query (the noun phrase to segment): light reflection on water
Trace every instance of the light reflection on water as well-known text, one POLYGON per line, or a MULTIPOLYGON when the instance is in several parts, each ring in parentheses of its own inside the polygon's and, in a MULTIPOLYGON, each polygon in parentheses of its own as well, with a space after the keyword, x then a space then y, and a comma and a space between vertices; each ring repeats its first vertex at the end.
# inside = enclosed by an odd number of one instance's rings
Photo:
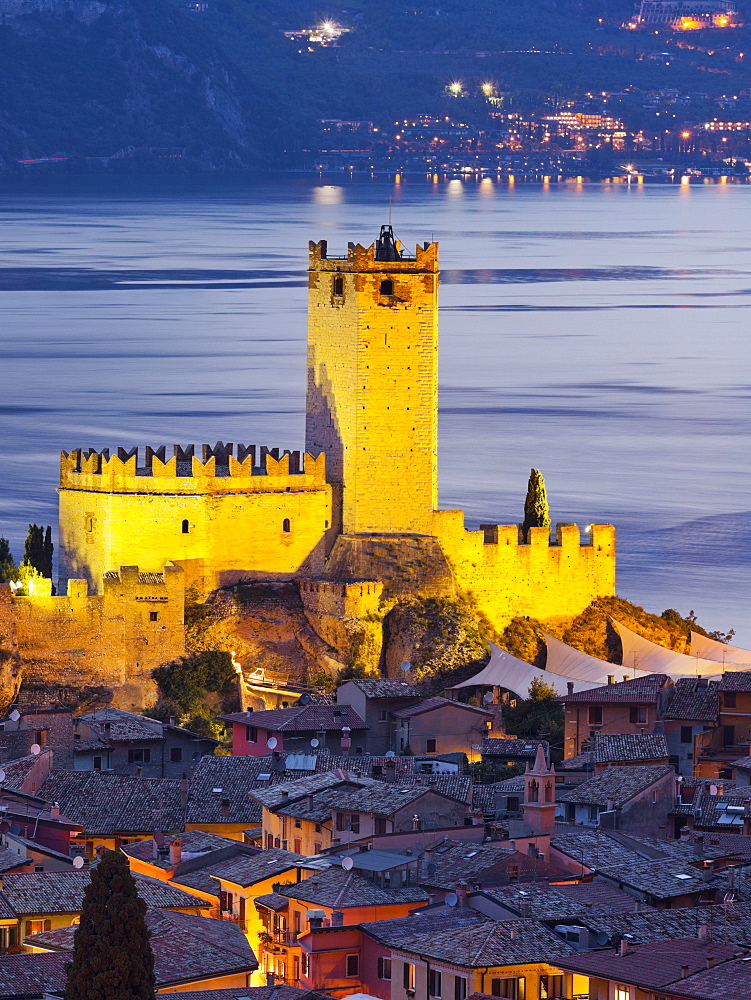
POLYGON ((749 448, 751 417, 746 315, 751 287, 750 237, 745 226, 751 191, 742 187, 514 186, 453 183, 337 183, 293 178, 262 182, 208 181, 65 185, 0 193, 0 354, 3 481, 0 496, 0 533, 11 536, 18 555, 28 521, 54 519, 57 454, 61 448, 228 440, 294 447, 302 445, 305 372, 305 273, 308 239, 328 239, 331 253, 344 253, 348 240, 372 241, 393 196, 394 229, 406 245, 440 239, 443 272, 441 338, 441 503, 466 510, 469 523, 519 520, 530 465, 546 473, 554 521, 614 521, 620 528, 620 591, 654 610, 694 608, 710 627, 738 629, 737 642, 751 645, 748 574, 751 539, 749 448))

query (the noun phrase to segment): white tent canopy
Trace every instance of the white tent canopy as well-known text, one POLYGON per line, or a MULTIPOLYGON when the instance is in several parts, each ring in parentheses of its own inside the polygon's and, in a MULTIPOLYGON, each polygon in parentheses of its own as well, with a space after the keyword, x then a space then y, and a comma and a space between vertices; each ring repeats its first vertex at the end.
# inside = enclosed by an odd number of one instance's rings
POLYGON ((583 652, 546 633, 543 633, 547 648, 547 656, 546 671, 567 678, 585 682, 590 686, 598 686, 607 684, 609 675, 614 675, 617 681, 623 680, 624 671, 630 678, 647 675, 648 670, 634 670, 604 661, 583 652))
POLYGON ((747 665, 751 664, 751 651, 725 644, 692 631, 690 644, 691 654, 726 664, 734 663, 747 665))
MULTIPOLYGON (((666 648, 639 635, 620 623, 611 619, 614 627, 622 640, 624 669, 628 670, 630 666, 635 674, 639 670, 652 673, 659 672, 675 676, 717 675, 723 672, 723 665, 715 659, 701 658, 680 653, 666 648)), ((737 664, 725 663, 724 668, 734 670, 751 670, 751 664, 737 664)))
MULTIPOLYGON (((517 658, 491 643, 491 659, 481 672, 466 681, 454 686, 451 690, 477 686, 487 686, 500 687, 510 690, 522 698, 526 698, 532 681, 538 679, 555 688, 557 695, 564 695, 568 693, 568 676, 561 676, 548 670, 543 670, 517 658)), ((574 680, 574 691, 587 690, 597 686, 600 681, 590 682, 582 680, 574 680)))

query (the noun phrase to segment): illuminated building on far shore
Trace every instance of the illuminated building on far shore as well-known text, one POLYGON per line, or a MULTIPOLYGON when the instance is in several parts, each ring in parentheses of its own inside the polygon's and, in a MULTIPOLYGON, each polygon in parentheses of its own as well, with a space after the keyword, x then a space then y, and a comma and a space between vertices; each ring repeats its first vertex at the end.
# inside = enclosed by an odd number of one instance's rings
POLYGON ((679 31, 732 27, 739 24, 737 5, 733 0, 639 0, 629 27, 660 26, 679 31))

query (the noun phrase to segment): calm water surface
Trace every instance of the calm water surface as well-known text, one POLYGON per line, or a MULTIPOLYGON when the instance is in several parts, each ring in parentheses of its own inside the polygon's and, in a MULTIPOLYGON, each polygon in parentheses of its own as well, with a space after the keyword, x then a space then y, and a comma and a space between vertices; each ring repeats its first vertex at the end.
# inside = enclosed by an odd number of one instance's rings
POLYGON ((653 610, 694 608, 708 628, 736 628, 736 643, 751 646, 749 567, 751 563, 751 376, 748 339, 751 298, 751 189, 744 187, 508 186, 486 183, 337 183, 287 178, 260 182, 70 182, 51 188, 0 188, 0 528, 20 555, 27 521, 55 522, 58 449, 226 440, 299 448, 304 442, 306 240, 328 238, 332 252, 343 252, 348 240, 372 241, 393 194, 395 230, 407 245, 435 238, 441 242, 440 504, 465 509, 468 523, 519 521, 530 466, 541 468, 547 480, 553 521, 613 521, 619 528, 619 592, 653 610))

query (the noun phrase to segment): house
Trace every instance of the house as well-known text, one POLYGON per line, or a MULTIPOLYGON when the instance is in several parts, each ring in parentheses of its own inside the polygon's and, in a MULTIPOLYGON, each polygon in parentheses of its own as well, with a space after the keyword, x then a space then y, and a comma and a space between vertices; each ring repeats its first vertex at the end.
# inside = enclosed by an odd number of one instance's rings
POLYGON ((145 777, 178 779, 193 772, 202 756, 213 753, 219 742, 192 732, 175 724, 173 719, 165 722, 112 708, 106 709, 78 717, 75 722, 74 738, 74 769, 79 770, 111 770, 118 774, 132 774, 138 772, 145 777))
POLYGON ((634 908, 634 896, 607 884, 596 882, 550 885, 538 882, 485 888, 469 894, 468 903, 474 910, 494 920, 516 919, 530 917, 559 925, 570 921, 573 925, 580 914, 610 914, 614 912, 632 912, 634 908))
MULTIPOLYGON (((276 886, 273 898, 256 897, 256 905, 267 927, 260 954, 264 970, 273 973, 283 981, 309 981, 316 978, 311 966, 311 933, 322 928, 341 928, 346 937, 352 927, 352 942, 357 939, 356 926, 363 921, 377 919, 385 920, 408 915, 410 911, 431 902, 428 893, 415 885, 403 884, 394 887, 381 884, 379 878, 367 877, 360 872, 337 867, 315 873, 300 883, 276 886)), ((356 982, 359 975, 350 961, 348 976, 356 982)))
POLYGON ((593 735, 597 733, 624 734, 653 733, 671 694, 673 683, 668 675, 657 673, 616 683, 612 677, 608 684, 588 690, 569 694, 558 699, 564 706, 564 759, 589 751, 593 735))
POLYGON ((670 859, 660 858, 655 860, 630 861, 629 863, 599 868, 598 877, 624 890, 642 902, 657 909, 696 906, 699 902, 712 903, 717 899, 718 885, 709 867, 700 870, 687 863, 670 859))
POLYGON ((595 826, 599 825, 627 832, 643 833, 666 838, 673 835, 670 820, 675 800, 675 772, 669 764, 656 766, 610 767, 558 797, 567 822, 595 826))
POLYGON ((40 786, 38 794, 48 802, 57 802, 63 815, 83 829, 71 839, 71 846, 90 859, 99 845, 114 850, 127 843, 153 837, 155 831, 179 831, 183 829, 188 790, 187 781, 116 774, 96 771, 72 771, 52 770, 40 786))
POLYGON ((479 759, 483 739, 492 728, 495 716, 491 711, 433 696, 414 705, 393 711, 395 722, 394 736, 398 753, 408 748, 416 755, 463 752, 472 760, 479 759))
POLYGON ((32 746, 36 746, 54 751, 57 767, 73 767, 73 716, 70 708, 57 708, 51 707, 22 710, 15 710, 5 719, 0 720, 0 762, 4 763, 30 755, 32 746))
POLYGON ((218 989, 204 989, 188 992, 176 991, 170 995, 172 1000, 331 1000, 325 995, 312 992, 295 986, 276 984, 250 987, 241 987, 218 989))
POLYGON ((420 693, 414 686, 405 681, 387 678, 354 678, 339 685, 336 694, 337 705, 349 705, 364 722, 367 728, 364 738, 364 745, 366 752, 376 755, 384 755, 387 751, 396 749, 395 724, 394 712, 414 704, 420 700, 420 693))
POLYGON ((678 678, 663 714, 663 727, 670 755, 670 762, 680 774, 687 777, 693 775, 695 759, 695 741, 700 734, 716 730, 719 725, 719 682, 701 678, 678 678))
POLYGON ((467 810, 465 804, 424 785, 395 785, 337 770, 250 792, 251 796, 263 806, 262 828, 264 845, 292 848, 297 854, 314 855, 329 847, 405 831, 428 830, 451 826, 463 826, 467 810))
MULTIPOLYGON (((154 956, 154 968, 158 994, 170 994, 185 990, 220 989, 250 986, 252 975, 258 967, 257 959, 241 930, 231 921, 207 920, 203 917, 162 909, 152 909, 147 912, 145 920, 151 935, 150 941, 154 956)), ((35 950, 59 953, 70 962, 75 926, 37 934, 28 942, 35 950)), ((2 959, 0 959, 0 983, 2 972, 2 959)), ((47 956, 35 955, 37 959, 47 956)))
POLYGON ((743 954, 738 946, 711 941, 705 934, 699 937, 676 939, 632 946, 625 939, 620 947, 562 959, 561 966, 565 973, 566 995, 583 994, 594 1000, 633 1000, 637 997, 656 996, 669 1000, 702 997, 697 989, 705 988, 704 997, 740 997, 745 995, 744 991, 736 992, 734 979, 723 972, 741 973, 738 985, 744 982, 751 986, 751 974, 743 972, 743 963, 738 961, 743 954), (708 981, 723 985, 723 993, 706 992, 707 980, 705 976, 707 969, 716 974, 708 981), (582 979, 588 984, 582 989, 582 979))
POLYGON ((623 734, 595 733, 591 739, 591 751, 595 774, 599 773, 609 766, 666 765, 670 762, 666 737, 662 734, 623 734))
POLYGON ((531 739, 527 740, 514 737, 485 737, 481 745, 481 754, 483 761, 490 760, 509 765, 517 763, 525 764, 535 761, 538 746, 542 745, 546 761, 550 762, 550 750, 548 742, 544 740, 531 739))
POLYGON ((695 737, 695 763, 694 772, 696 776, 712 779, 731 779, 733 774, 732 762, 747 754, 750 734, 749 719, 751 715, 751 672, 740 671, 723 673, 718 685, 719 707, 718 728, 700 733, 695 737))
POLYGON ((367 724, 349 705, 331 705, 312 703, 277 709, 236 713, 219 717, 232 729, 232 756, 267 756, 270 750, 291 753, 309 753, 311 749, 321 747, 332 753, 340 753, 351 746, 362 752, 366 744, 367 724))
POLYGON ((486 921, 465 927, 433 932, 391 948, 392 1000, 407 1000, 413 996, 435 998, 452 996, 460 1000, 475 992, 516 1000, 560 997, 563 993, 563 975, 555 960, 573 954, 573 948, 542 923, 532 919, 520 920, 486 921))

